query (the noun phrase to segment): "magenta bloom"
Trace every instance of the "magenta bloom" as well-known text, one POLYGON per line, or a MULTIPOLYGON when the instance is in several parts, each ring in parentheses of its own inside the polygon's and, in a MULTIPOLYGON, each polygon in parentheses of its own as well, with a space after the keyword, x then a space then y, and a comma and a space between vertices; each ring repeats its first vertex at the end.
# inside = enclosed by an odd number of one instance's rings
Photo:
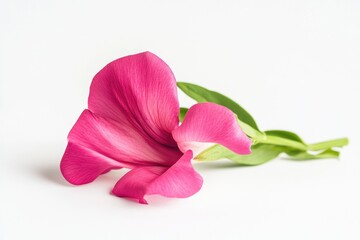
POLYGON ((118 59, 105 66, 94 78, 91 85, 88 103, 88 109, 84 110, 68 135, 68 144, 61 162, 61 171, 63 175, 70 183, 78 185, 91 182, 99 176, 113 169, 126 168, 132 169, 116 183, 112 191, 117 196, 137 199, 141 203, 146 203, 145 195, 158 194, 168 197, 174 197, 183 198, 191 196, 200 190, 203 181, 201 176, 195 171, 191 164, 194 153, 198 153, 205 143, 220 144, 239 154, 249 154, 251 141, 238 126, 235 114, 226 108, 212 103, 204 103, 196 104, 189 109, 182 124, 179 127, 179 104, 177 96, 176 81, 171 69, 162 60, 152 53, 146 52, 118 59))

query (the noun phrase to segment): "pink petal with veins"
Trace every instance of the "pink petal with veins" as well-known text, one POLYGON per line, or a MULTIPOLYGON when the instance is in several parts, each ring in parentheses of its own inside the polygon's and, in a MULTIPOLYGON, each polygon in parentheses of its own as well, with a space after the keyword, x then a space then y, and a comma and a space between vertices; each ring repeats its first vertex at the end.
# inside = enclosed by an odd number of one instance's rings
POLYGON ((158 142, 171 147, 176 147, 176 144, 171 135, 171 131, 178 126, 179 102, 178 102, 175 77, 167 64, 157 56, 149 52, 145 52, 138 54, 129 56, 118 59, 110 63, 106 66, 95 76, 91 85, 88 103, 90 110, 95 113, 122 123, 127 122, 131 124, 133 128, 145 135, 148 135, 158 142))
POLYGON ((107 118, 103 118, 85 109, 68 135, 69 144, 61 161, 61 169, 64 176, 68 181, 74 184, 81 184, 93 181, 99 175, 105 171, 115 168, 123 167, 132 168, 140 166, 144 166, 155 165, 168 167, 175 163, 183 154, 176 148, 169 148, 155 141, 151 137, 141 135, 137 130, 128 125, 107 118))
POLYGON ((173 136, 179 147, 184 152, 188 150, 188 149, 197 148, 196 143, 215 143, 220 144, 239 154, 247 154, 251 153, 250 147, 252 143, 251 141, 241 129, 238 124, 235 114, 225 107, 212 103, 200 103, 192 106, 188 111, 181 125, 172 132, 173 136))
POLYGON ((147 203, 144 197, 145 195, 158 194, 166 197, 179 198, 185 198, 194 194, 200 190, 203 182, 202 178, 194 169, 191 164, 192 155, 192 151, 187 151, 174 165, 168 168, 156 166, 140 167, 133 169, 123 176, 117 183, 112 191, 116 196, 132 198, 139 200, 140 203, 147 203))
POLYGON ((69 142, 66 149, 61 161, 60 168, 62 173, 66 180, 72 184, 77 185, 88 183, 93 181, 100 175, 107 172, 112 169, 118 169, 127 166, 97 152, 79 145, 74 144, 69 142))

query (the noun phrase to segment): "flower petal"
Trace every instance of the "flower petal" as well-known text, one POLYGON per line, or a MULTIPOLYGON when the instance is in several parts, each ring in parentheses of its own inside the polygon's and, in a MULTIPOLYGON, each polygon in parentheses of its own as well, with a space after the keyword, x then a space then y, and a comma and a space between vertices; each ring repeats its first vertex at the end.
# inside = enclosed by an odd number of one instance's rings
MULTIPOLYGON (((252 143, 251 141, 241 129, 238 124, 235 114, 225 107, 212 103, 199 103, 191 107, 187 113, 182 124, 172 132, 173 136, 179 147, 184 152, 189 149, 198 148, 197 143, 200 143, 203 147, 208 147, 210 146, 203 143, 215 143, 220 144, 239 154, 247 154, 251 153, 250 147, 252 143)), ((195 152, 195 156, 199 152, 195 152)))
POLYGON ((68 181, 74 184, 81 184, 91 182, 100 174, 113 168, 118 168, 122 167, 133 168, 139 166, 157 165, 158 166, 170 166, 176 162, 183 154, 176 148, 169 148, 155 141, 148 136, 144 136, 128 125, 109 119, 98 116, 85 109, 70 132, 68 137, 69 143, 61 162, 61 169, 64 176, 68 181))
POLYGON ((112 169, 117 169, 126 166, 97 152, 91 150, 79 145, 74 144, 69 142, 66 149, 60 164, 60 168, 63 175, 67 181, 73 184, 78 185, 88 183, 93 181, 100 175, 107 172, 112 169))
POLYGON ((179 124, 178 116, 179 112, 179 105, 177 95, 175 78, 169 66, 158 57, 150 52, 145 52, 138 54, 129 56, 118 59, 110 63, 106 66, 95 76, 91 85, 88 104, 91 111, 104 117, 110 118, 119 122, 129 122, 133 127, 143 134, 147 134, 157 141, 165 145, 175 147, 176 144, 171 135, 171 131, 179 124))
POLYGON ((158 194, 166 197, 177 198, 185 198, 194 194, 200 190, 203 182, 202 178, 194 169, 191 164, 191 160, 193 156, 192 151, 187 151, 174 165, 168 168, 162 167, 151 166, 135 168, 123 176, 117 183, 112 191, 116 196, 133 198, 138 199, 140 203, 147 203, 144 197, 145 195, 158 194))

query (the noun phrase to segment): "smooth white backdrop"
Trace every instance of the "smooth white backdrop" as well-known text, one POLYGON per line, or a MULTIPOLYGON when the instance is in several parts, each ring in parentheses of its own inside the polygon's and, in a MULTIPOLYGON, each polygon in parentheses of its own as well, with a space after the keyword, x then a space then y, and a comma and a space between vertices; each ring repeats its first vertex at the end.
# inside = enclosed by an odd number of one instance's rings
MULTIPOLYGON (((360 92, 360 2, 344 0, 266 1, 93 1, 78 0, 52 1, 0 0, 0 239, 278 239, 342 239, 360 239, 360 206, 359 112, 360 92), (204 186, 199 193, 188 199, 169 199, 149 196, 149 206, 141 205, 109 195, 110 190, 125 170, 110 173, 85 186, 72 187, 62 178, 58 166, 66 144, 66 135, 86 105, 89 85, 94 74, 111 60, 146 50, 154 52, 170 65, 178 80, 196 83, 223 93, 237 101, 252 113, 262 129, 285 129, 297 132, 307 141, 312 142, 347 136, 352 143, 342 151, 341 159, 300 162, 278 159, 258 167, 236 167, 228 161, 195 165, 204 179, 204 186)), ((190 106, 193 102, 180 93, 180 100, 183 106, 190 106)))

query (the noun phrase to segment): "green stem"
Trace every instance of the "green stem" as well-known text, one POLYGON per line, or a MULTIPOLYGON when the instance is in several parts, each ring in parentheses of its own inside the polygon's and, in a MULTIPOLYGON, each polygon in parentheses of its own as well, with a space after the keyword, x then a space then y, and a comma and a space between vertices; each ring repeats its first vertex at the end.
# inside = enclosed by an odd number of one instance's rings
POLYGON ((322 142, 311 144, 308 145, 308 149, 314 151, 315 151, 332 148, 333 147, 342 147, 348 144, 349 143, 348 138, 339 138, 341 139, 336 139, 322 142))
POLYGON ((289 147, 297 149, 306 151, 308 149, 307 145, 303 144, 303 143, 280 137, 274 136, 266 136, 266 138, 264 139, 259 139, 258 141, 259 143, 270 144, 278 145, 283 146, 289 147))

